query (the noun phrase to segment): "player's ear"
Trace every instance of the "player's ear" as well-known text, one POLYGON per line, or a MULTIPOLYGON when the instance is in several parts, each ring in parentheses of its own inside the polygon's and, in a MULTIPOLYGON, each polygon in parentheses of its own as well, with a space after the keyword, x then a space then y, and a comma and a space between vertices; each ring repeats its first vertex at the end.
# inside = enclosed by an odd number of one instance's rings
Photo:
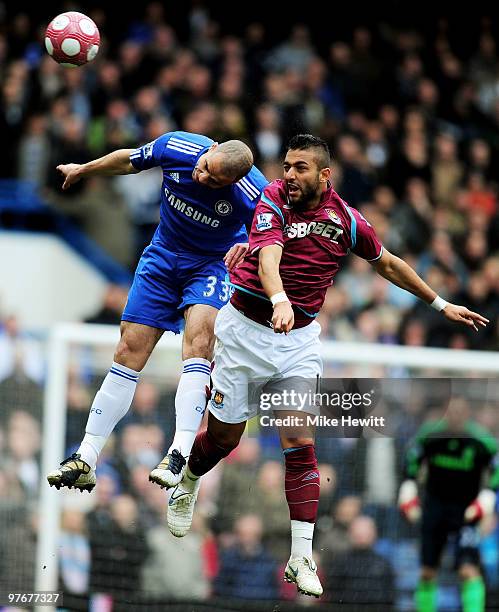
POLYGON ((331 169, 329 167, 321 169, 319 175, 321 184, 322 183, 326 183, 330 181, 331 175, 331 169))
POLYGON ((219 143, 218 142, 214 142, 210 147, 208 151, 209 152, 211 152, 215 150, 219 145, 219 143))

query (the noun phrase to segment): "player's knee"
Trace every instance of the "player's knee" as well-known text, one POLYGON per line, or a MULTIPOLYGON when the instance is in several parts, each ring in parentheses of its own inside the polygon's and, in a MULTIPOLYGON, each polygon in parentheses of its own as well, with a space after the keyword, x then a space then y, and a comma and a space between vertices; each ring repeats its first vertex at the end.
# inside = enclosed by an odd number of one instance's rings
POLYGON ((226 430, 220 429, 216 431, 210 431, 208 432, 216 444, 220 447, 226 450, 228 454, 238 446, 240 440, 240 436, 238 432, 233 431, 230 429, 226 430))
POLYGON ((183 353, 184 359, 199 358, 210 360, 212 359, 214 346, 214 336, 207 332, 205 333, 199 334, 189 340, 184 340, 184 346, 183 353))
POLYGON ((143 347, 140 347, 138 343, 134 341, 133 337, 129 335, 124 335, 120 340, 115 350, 114 359, 115 362, 130 368, 139 372, 143 368, 147 359, 147 355, 143 347))
POLYGON ((420 578, 424 581, 430 581, 435 579, 437 574, 437 570, 434 568, 427 567, 423 567, 421 570, 420 578))
POLYGON ((464 564, 458 569, 459 577, 463 580, 467 580, 481 576, 479 568, 475 565, 471 564, 464 564))
POLYGON ((300 437, 295 437, 281 436, 282 444, 282 448, 285 449, 294 448, 298 448, 306 446, 314 445, 314 439, 311 437, 302 436, 300 437))

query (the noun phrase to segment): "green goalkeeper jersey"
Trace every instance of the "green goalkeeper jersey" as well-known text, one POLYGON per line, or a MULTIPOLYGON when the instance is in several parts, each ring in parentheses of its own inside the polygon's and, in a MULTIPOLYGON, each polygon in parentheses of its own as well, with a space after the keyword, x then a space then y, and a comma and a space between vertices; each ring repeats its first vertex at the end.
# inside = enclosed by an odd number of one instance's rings
POLYGON ((423 425, 410 445, 406 455, 405 470, 406 478, 417 479, 423 465, 426 465, 426 494, 450 502, 468 504, 475 499, 480 489, 486 487, 495 490, 499 489, 499 457, 497 440, 485 429, 473 422, 467 422, 462 432, 457 433, 449 430, 447 420, 430 421, 423 425))

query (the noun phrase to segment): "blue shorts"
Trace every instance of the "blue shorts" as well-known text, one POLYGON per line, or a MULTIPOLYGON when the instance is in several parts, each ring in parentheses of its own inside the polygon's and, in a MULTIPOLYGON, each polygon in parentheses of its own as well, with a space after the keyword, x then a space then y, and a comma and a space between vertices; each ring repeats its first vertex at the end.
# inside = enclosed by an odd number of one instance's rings
POLYGON ((122 321, 130 321, 177 333, 182 331, 184 323, 183 312, 186 307, 193 304, 206 304, 219 309, 227 303, 233 291, 228 281, 227 269, 220 256, 207 256, 188 253, 175 253, 154 241, 144 251, 138 264, 122 317, 122 321))

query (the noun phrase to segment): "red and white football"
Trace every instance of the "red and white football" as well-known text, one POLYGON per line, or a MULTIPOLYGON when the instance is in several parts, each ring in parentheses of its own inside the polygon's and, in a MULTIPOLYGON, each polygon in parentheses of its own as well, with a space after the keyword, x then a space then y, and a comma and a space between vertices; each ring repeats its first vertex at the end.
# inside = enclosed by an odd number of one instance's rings
POLYGON ((75 67, 80 66, 94 59, 98 52, 100 43, 100 36, 99 31, 94 21, 84 14, 72 10, 61 14, 54 18, 47 27, 45 35, 45 47, 50 56, 61 65, 68 67, 75 67))

